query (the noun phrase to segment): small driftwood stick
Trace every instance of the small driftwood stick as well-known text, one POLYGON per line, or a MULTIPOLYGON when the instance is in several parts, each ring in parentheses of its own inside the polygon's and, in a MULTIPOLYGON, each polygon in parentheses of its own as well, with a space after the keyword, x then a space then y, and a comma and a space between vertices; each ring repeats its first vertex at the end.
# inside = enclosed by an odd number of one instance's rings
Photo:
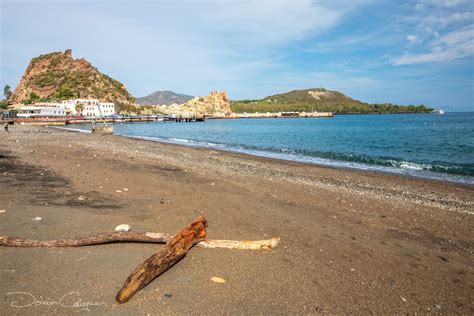
POLYGON ((11 247, 78 247, 83 246, 103 244, 115 242, 137 242, 160 243, 167 243, 171 238, 170 234, 157 233, 149 234, 151 233, 123 232, 111 232, 92 236, 88 236, 77 238, 53 240, 45 240, 23 239, 12 237, 0 236, 0 246, 11 247))
POLYGON ((204 217, 198 217, 196 220, 177 233, 167 244, 137 267, 127 279, 116 297, 117 302, 122 303, 126 302, 141 289, 162 273, 167 270, 185 256, 191 247, 202 240, 206 237, 206 232, 205 228, 207 223, 204 217))
POLYGON ((229 249, 252 250, 270 250, 276 247, 280 240, 279 236, 268 240, 248 241, 221 240, 203 240, 196 245, 204 248, 225 248, 229 249))
MULTIPOLYGON (((117 242, 132 242, 155 243, 167 243, 172 239, 172 234, 146 232, 148 233, 128 232, 111 232, 92 236, 88 236, 77 238, 53 240, 44 240, 24 239, 4 236, 0 236, 0 246, 9 247, 76 247, 103 244, 117 242)), ((274 248, 278 245, 280 238, 276 237, 271 239, 252 241, 215 240, 203 240, 196 245, 203 248, 221 248, 247 250, 270 250, 274 248)))

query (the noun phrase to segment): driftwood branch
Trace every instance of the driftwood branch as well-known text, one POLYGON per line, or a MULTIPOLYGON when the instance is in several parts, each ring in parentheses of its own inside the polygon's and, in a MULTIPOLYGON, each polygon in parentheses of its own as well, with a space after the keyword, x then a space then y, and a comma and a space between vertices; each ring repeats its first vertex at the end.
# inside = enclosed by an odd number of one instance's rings
MULTIPOLYGON (((112 232, 102 234, 68 239, 48 240, 23 239, 14 237, 0 236, 0 246, 9 247, 76 247, 103 244, 117 242, 132 242, 155 243, 167 243, 172 239, 172 234, 146 232, 148 233, 130 232, 112 232)), ((248 250, 270 250, 276 247, 279 242, 280 238, 272 238, 272 239, 252 241, 215 240, 203 240, 196 245, 203 248, 222 248, 248 250)))
POLYGON ((53 240, 44 240, 24 239, 4 236, 0 236, 0 246, 11 247, 78 247, 83 246, 103 244, 115 242, 136 242, 159 243, 167 243, 171 238, 170 234, 155 233, 151 234, 149 233, 127 232, 111 232, 92 236, 88 236, 77 238, 53 240))
POLYGON ((280 237, 277 237, 265 240, 249 241, 220 240, 205 240, 198 243, 197 246, 205 248, 224 248, 229 249, 252 250, 270 250, 276 247, 280 241, 280 237))
POLYGON ((160 250, 150 257, 137 267, 127 279, 116 297, 117 302, 123 303, 129 300, 138 291, 144 287, 159 275, 167 270, 185 256, 191 247, 206 237, 206 221, 204 217, 200 217, 180 231, 164 246, 160 250))

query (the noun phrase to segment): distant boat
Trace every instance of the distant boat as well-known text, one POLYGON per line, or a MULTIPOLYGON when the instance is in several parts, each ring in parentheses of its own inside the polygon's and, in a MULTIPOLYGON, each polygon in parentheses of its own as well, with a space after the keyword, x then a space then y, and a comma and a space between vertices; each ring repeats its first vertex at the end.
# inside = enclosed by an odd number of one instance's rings
POLYGON ((436 109, 431 112, 431 113, 435 114, 439 114, 441 115, 445 114, 444 110, 440 109, 436 109))

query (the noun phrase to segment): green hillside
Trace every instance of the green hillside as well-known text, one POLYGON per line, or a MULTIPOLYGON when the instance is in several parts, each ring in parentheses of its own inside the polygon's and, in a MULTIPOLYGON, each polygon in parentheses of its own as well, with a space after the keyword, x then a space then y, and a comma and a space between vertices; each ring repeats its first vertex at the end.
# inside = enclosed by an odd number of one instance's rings
POLYGON ((285 93, 272 95, 260 100, 245 100, 233 101, 231 104, 232 110, 237 113, 253 113, 258 112, 262 113, 269 112, 287 112, 291 111, 302 112, 310 112, 314 111, 323 112, 332 112, 338 114, 363 113, 413 113, 430 112, 434 110, 423 105, 416 105, 400 106, 389 103, 377 104, 371 104, 355 100, 337 91, 333 91, 322 88, 316 88, 314 89, 295 90, 285 93))

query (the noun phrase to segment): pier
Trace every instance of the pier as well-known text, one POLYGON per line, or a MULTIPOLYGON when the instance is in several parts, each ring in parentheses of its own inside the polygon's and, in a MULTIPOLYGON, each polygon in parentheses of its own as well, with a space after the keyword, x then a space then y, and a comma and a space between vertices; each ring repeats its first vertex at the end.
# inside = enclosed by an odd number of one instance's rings
POLYGON ((38 117, 22 118, 18 117, 10 118, 2 118, 3 123, 6 121, 10 124, 37 125, 62 126, 72 124, 91 124, 94 122, 109 123, 113 124, 118 123, 133 123, 156 122, 205 122, 206 116, 204 115, 155 115, 151 116, 106 117, 95 118, 85 117, 76 117, 72 116, 68 117, 38 117))

